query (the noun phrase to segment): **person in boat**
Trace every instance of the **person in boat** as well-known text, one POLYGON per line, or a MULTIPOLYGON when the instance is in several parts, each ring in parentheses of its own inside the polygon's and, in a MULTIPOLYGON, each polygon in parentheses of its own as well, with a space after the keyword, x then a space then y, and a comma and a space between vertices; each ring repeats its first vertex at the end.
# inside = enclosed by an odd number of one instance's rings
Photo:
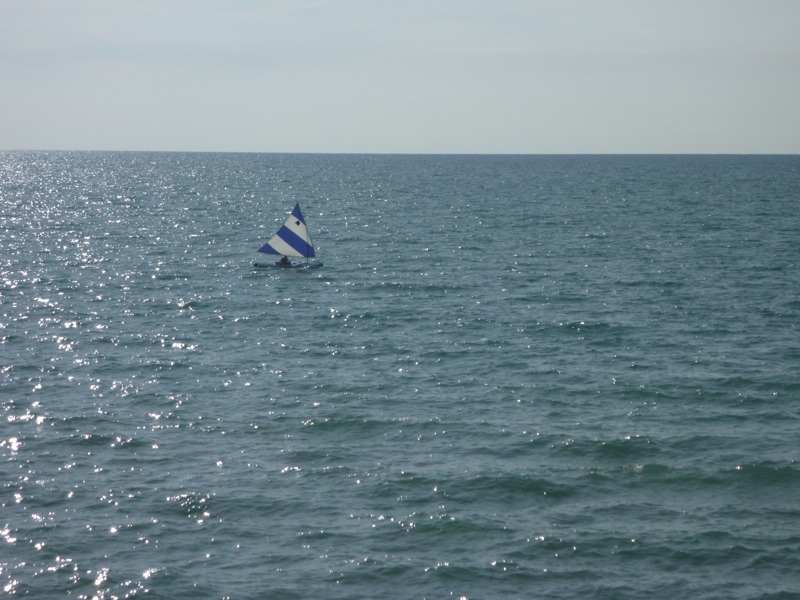
POLYGON ((282 265, 287 265, 291 264, 290 260, 289 259, 285 254, 278 263, 282 265))

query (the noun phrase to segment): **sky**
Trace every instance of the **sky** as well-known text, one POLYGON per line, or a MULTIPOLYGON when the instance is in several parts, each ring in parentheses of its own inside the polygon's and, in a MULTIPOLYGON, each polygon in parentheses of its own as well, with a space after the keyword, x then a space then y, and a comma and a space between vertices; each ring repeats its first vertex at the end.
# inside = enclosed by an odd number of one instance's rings
POLYGON ((800 154, 800 0, 321 0, 0 0, 0 150, 133 150, 249 152, 544 154, 651 153, 800 154))

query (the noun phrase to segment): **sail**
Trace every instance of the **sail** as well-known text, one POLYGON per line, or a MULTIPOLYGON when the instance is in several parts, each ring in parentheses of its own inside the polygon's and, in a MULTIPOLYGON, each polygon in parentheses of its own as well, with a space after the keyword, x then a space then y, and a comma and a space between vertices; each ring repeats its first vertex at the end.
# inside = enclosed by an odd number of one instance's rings
POLYGON ((307 227, 298 203, 277 233, 265 244, 260 248, 258 252, 296 257, 315 257, 315 252, 307 227))

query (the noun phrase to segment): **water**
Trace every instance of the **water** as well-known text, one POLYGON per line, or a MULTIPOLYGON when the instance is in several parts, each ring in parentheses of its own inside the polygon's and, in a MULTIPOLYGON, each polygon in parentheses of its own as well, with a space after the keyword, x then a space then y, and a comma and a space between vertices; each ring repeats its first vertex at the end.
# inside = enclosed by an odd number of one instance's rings
POLYGON ((153 598, 800 598, 800 297, 800 158, 723 156, 377 156, 7 152, 0 154, 0 387, 2 468, 0 582, 9 597, 153 598), (325 268, 309 271, 252 270, 257 250, 299 200, 325 268))

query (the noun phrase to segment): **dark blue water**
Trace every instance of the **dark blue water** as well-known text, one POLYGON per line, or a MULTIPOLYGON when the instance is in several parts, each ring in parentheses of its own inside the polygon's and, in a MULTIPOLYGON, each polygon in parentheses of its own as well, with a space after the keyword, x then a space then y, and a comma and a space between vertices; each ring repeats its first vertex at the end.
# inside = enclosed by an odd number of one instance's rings
POLYGON ((153 598, 800 598, 800 158, 794 156, 400 156, 134 153, 24 153, 0 152, 0 453, 0 584, 10 597, 153 598), (301 204, 324 268, 306 271, 253 270, 256 253, 297 202, 301 204))

